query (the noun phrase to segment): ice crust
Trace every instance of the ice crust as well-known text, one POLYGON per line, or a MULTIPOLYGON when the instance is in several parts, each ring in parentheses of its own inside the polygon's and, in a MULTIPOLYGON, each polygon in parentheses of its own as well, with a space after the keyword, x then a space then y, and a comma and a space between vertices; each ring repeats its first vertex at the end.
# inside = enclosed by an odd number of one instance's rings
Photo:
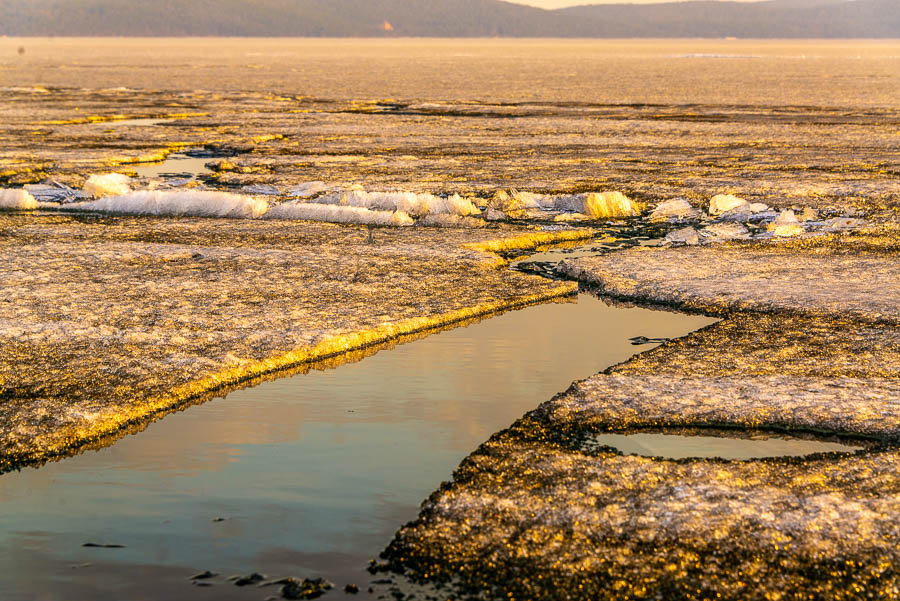
POLYGON ((131 178, 125 175, 116 173, 111 173, 100 175, 96 174, 89 176, 83 188, 83 192, 95 198, 100 198, 110 196, 118 196, 127 195, 131 190, 131 178))
MULTIPOLYGON (((738 310, 774 311, 826 315, 900 324, 900 263, 895 256, 877 251, 851 254, 841 250, 842 240, 816 242, 806 241, 811 250, 776 244, 753 247, 689 247, 652 249, 636 248, 605 256, 574 259, 561 262, 558 268, 565 275, 596 286, 605 293, 619 298, 667 303, 720 313, 738 310)), ((853 238, 847 238, 845 243, 851 246, 853 238)))
POLYGON ((13 209, 28 210, 37 208, 37 202, 33 196, 27 191, 22 189, 0 189, 0 209, 13 209))
POLYGON ((124 214, 182 217, 187 216, 245 218, 259 219, 268 209, 268 201, 264 198, 220 192, 184 190, 172 191, 159 190, 132 192, 126 195, 106 197, 95 201, 74 203, 60 207, 65 210, 78 211, 91 211, 124 214))
POLYGON ((0 274, 5 302, 0 304, 0 473, 13 461, 37 461, 51 453, 70 452, 133 423, 144 425, 152 414, 167 411, 191 398, 208 399, 211 390, 294 365, 527 302, 573 293, 576 285, 493 268, 499 258, 488 251, 511 245, 527 249, 571 236, 573 232, 542 232, 502 225, 484 229, 384 228, 371 240, 366 228, 270 219, 159 218, 124 216, 94 224, 72 214, 0 214, 0 274))

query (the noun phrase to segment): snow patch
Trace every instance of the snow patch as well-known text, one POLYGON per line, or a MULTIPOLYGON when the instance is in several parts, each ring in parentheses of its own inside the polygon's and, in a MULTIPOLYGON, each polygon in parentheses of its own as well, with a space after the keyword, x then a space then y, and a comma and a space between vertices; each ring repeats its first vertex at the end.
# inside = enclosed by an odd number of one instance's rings
POLYGON ((75 203, 61 207, 66 210, 86 211, 163 216, 189 216, 247 218, 258 218, 268 210, 268 202, 263 198, 221 192, 205 191, 158 191, 139 191, 124 195, 107 197, 96 201, 75 203))
POLYGON ((131 190, 131 178, 125 175, 116 173, 111 173, 100 175, 95 174, 90 176, 83 187, 84 192, 95 198, 100 198, 108 196, 120 196, 128 194, 131 190))
POLYGON ((37 208, 37 202, 33 196, 27 191, 23 189, 0 189, 0 209, 19 209, 28 210, 37 208))

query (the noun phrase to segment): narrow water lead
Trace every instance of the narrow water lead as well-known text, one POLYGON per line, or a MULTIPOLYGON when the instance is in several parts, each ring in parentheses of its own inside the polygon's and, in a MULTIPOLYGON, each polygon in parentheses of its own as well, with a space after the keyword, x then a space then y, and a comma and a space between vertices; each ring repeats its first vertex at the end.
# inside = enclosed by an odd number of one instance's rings
POLYGON ((591 447, 609 446, 624 454, 667 459, 718 458, 732 460, 745 460, 778 457, 798 457, 820 453, 852 453, 864 447, 847 443, 825 441, 779 434, 760 434, 753 436, 727 436, 696 435, 665 433, 644 433, 622 434, 609 433, 592 436, 590 442, 591 447))
POLYGON ((570 384, 631 356, 636 350, 628 340, 634 336, 677 337, 711 323, 709 318, 643 309, 608 306, 592 296, 582 295, 574 302, 545 304, 511 312, 383 351, 354 364, 268 382, 166 417, 138 435, 126 437, 113 446, 45 466, 0 476, 0 597, 4 600, 264 599, 278 590, 232 586, 224 577, 256 571, 272 576, 325 577, 338 586, 330 595, 344 598, 343 585, 360 584, 363 598, 371 576, 363 569, 404 523, 416 517, 419 505, 477 445, 570 384), (207 569, 221 574, 210 588, 193 587, 186 578, 207 569), (81 547, 87 543, 126 545, 121 548, 81 547))

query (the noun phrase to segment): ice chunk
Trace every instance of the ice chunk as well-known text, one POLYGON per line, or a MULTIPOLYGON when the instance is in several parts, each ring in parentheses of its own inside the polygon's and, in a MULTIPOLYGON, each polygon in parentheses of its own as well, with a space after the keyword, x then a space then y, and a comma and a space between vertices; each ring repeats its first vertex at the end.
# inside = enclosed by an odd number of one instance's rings
POLYGON ((701 230, 700 235, 712 241, 720 241, 736 239, 744 239, 749 238, 750 234, 748 229, 743 225, 739 223, 714 223, 701 230))
POLYGON ((804 209, 798 217, 798 220, 802 222, 815 221, 818 219, 818 212, 814 209, 810 207, 805 207, 804 209))
POLYGON ((23 189, 0 189, 0 209, 23 209, 27 210, 37 208, 37 202, 33 196, 27 191, 23 189))
POLYGON ((490 207, 507 213, 517 213, 521 214, 530 209, 542 209, 542 202, 547 203, 546 196, 527 192, 521 192, 513 189, 510 193, 503 191, 497 192, 491 200, 489 204, 490 207))
POLYGON ((770 207, 763 203, 749 203, 749 210, 753 213, 759 213, 768 211, 770 207))
POLYGON ((264 198, 220 192, 185 190, 165 190, 132 192, 125 195, 108 197, 95 201, 76 203, 60 207, 67 210, 88 211, 165 216, 197 216, 243 218, 258 218, 268 210, 268 202, 264 198))
POLYGON ((844 229, 848 229, 860 227, 865 224, 865 221, 859 219, 846 217, 836 217, 824 221, 824 226, 827 231, 839 231, 844 229))
POLYGON ((675 244, 698 245, 700 241, 699 235, 696 229, 692 227, 687 227, 668 233, 664 241, 675 244))
POLYGON ((749 203, 745 200, 733 195, 724 195, 720 194, 712 197, 709 206, 709 214, 715 216, 749 203))
POLYGON ((682 220, 695 219, 699 217, 699 211, 692 206, 686 199, 681 198, 677 198, 659 203, 650 216, 651 221, 666 221, 671 219, 678 220, 682 220))
POLYGON ((329 194, 315 199, 315 203, 350 206, 379 211, 402 211, 411 215, 420 217, 431 214, 450 214, 464 216, 481 214, 480 210, 469 200, 463 198, 456 194, 445 198, 426 193, 400 192, 372 192, 351 190, 346 192, 329 194))
POLYGON ((337 223, 359 224, 389 226, 402 226, 414 224, 414 220, 404 211, 390 211, 372 210, 360 207, 298 202, 294 201, 281 204, 274 207, 266 214, 266 219, 296 219, 337 223))
POLYGON ((805 230, 800 224, 786 224, 784 225, 778 225, 770 229, 775 237, 790 237, 802 234, 805 230))
POLYGON ((505 213, 499 210, 492 208, 488 208, 485 213, 485 219, 489 221, 501 221, 506 219, 505 213))
POLYGON ((291 187, 288 192, 288 196, 299 198, 308 198, 320 193, 328 191, 330 188, 325 182, 319 181, 303 182, 296 186, 291 187))
POLYGON ((791 225, 799 223, 799 222, 793 210, 788 209, 780 212, 778 216, 774 222, 775 225, 791 225))
POLYGON ((257 195, 276 196, 280 195, 280 191, 276 186, 268 184, 251 184, 242 187, 241 191, 247 194, 257 195))
POLYGON ((86 182, 83 188, 84 192, 95 198, 99 198, 109 196, 121 196, 127 194, 131 191, 131 178, 125 175, 116 173, 111 173, 100 175, 91 175, 86 182))
POLYGON ((585 214, 594 219, 636 216, 640 215, 642 207, 620 192, 614 190, 613 192, 593 193, 557 197, 554 201, 554 208, 561 210, 573 211, 585 214))

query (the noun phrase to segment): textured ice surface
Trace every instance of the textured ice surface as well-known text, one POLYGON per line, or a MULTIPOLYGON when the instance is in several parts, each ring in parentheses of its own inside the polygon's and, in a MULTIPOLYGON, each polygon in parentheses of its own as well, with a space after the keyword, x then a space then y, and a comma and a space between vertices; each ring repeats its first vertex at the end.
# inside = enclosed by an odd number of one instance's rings
MULTIPOLYGON (((560 272, 584 282, 595 285, 603 292, 619 298, 656 301, 720 313, 735 310, 778 311, 848 317, 869 321, 880 321, 900 325, 900 264, 896 247, 867 246, 867 235, 851 234, 827 239, 813 239, 796 244, 741 245, 685 248, 635 248, 610 255, 569 260, 560 264, 560 272)), ((875 240, 884 240, 885 244, 896 245, 898 230, 893 226, 875 240)))
POLYGON ((131 190, 131 178, 125 175, 116 173, 111 173, 100 175, 96 174, 89 176, 83 188, 85 193, 95 198, 99 198, 109 196, 119 196, 128 194, 131 190))
POLYGON ((60 207, 66 210, 106 212, 110 213, 180 217, 189 216, 242 218, 258 218, 268 210, 268 202, 265 198, 221 192, 188 190, 170 191, 148 191, 133 192, 120 196, 112 196, 89 202, 73 203, 60 207))
POLYGON ((37 202, 33 196, 27 191, 22 189, 0 189, 0 209, 33 209, 37 208, 37 202))
POLYGON ((522 303, 574 292, 575 285, 493 268, 498 258, 484 250, 531 247, 583 234, 576 232, 543 232, 500 225, 485 229, 384 228, 371 241, 365 228, 275 220, 25 215, 0 215, 0 275, 4 302, 0 303, 0 468, 12 461, 31 460, 75 448, 197 396, 256 375, 427 328, 522 303))

